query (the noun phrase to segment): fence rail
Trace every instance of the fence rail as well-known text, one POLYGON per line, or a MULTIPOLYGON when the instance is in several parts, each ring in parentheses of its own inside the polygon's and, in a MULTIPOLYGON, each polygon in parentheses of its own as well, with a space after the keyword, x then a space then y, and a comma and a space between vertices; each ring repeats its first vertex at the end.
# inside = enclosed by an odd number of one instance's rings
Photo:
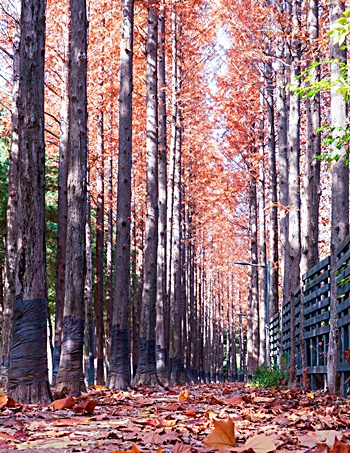
MULTIPOLYGON (((303 333, 305 348, 305 355, 307 370, 311 383, 312 389, 321 388, 327 385, 327 355, 329 339, 330 295, 330 272, 336 272, 338 306, 337 307, 338 317, 337 326, 339 330, 338 347, 338 369, 343 396, 347 395, 350 388, 350 365, 346 359, 350 352, 346 352, 350 349, 350 234, 340 246, 337 251, 336 269, 330 270, 330 257, 325 258, 304 275, 302 281, 302 288, 297 288, 294 294, 294 307, 295 317, 294 328, 297 370, 297 376, 303 375, 301 355, 300 330, 301 312, 303 317, 303 333)), ((289 364, 291 351, 291 309, 290 300, 283 305, 281 313, 270 319, 270 355, 272 363, 276 363, 281 359, 289 364)))

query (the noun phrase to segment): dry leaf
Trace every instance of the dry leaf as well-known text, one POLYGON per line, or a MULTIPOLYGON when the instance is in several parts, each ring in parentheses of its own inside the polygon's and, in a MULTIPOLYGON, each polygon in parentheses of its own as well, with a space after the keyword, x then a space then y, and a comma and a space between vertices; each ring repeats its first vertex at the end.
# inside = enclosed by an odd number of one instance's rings
POLYGON ((97 404, 97 401, 92 399, 91 399, 84 401, 76 405, 75 406, 73 410, 74 410, 74 413, 79 414, 92 414, 97 404))
POLYGON ((331 450, 330 449, 330 453, 350 453, 350 446, 349 444, 345 444, 336 438, 335 439, 334 444, 331 450))
POLYGON ((271 402, 275 399, 274 398, 268 397, 255 397, 253 401, 255 402, 253 403, 266 403, 271 402))
POLYGON ((134 445, 136 444, 132 444, 132 446, 131 450, 126 451, 116 450, 111 453, 141 453, 139 449, 134 445))
POLYGON ((172 451, 172 453, 190 453, 191 451, 191 447, 192 446, 188 445, 183 444, 185 443, 177 442, 174 447, 172 451))
POLYGON ((240 404, 244 402, 243 401, 242 397, 234 397, 232 398, 227 399, 226 398, 225 403, 231 404, 229 405, 235 406, 240 404))
POLYGON ((189 398, 190 396, 190 394, 188 390, 187 389, 182 391, 181 391, 179 395, 178 399, 180 402, 185 400, 189 398))
POLYGON ((226 420, 217 420, 213 419, 214 426, 214 430, 206 437, 204 441, 205 445, 219 449, 223 449, 229 447, 235 446, 236 442, 234 427, 234 424, 230 417, 226 420))
POLYGON ((333 430, 321 430, 314 432, 317 437, 317 443, 323 443, 327 444, 327 446, 331 448, 334 444, 335 443, 335 439, 341 440, 343 436, 342 432, 337 431, 333 430))
POLYGON ((0 409, 3 407, 14 407, 16 404, 16 402, 10 397, 6 395, 1 395, 0 398, 0 409))
POLYGON ((249 451, 253 450, 256 453, 264 453, 273 452, 277 449, 275 445, 268 436, 264 435, 255 435, 247 440, 244 446, 244 451, 249 451))
POLYGON ((48 407, 52 407, 55 410, 71 409, 72 408, 75 406, 75 401, 73 397, 68 397, 66 398, 65 398, 53 401, 48 407))

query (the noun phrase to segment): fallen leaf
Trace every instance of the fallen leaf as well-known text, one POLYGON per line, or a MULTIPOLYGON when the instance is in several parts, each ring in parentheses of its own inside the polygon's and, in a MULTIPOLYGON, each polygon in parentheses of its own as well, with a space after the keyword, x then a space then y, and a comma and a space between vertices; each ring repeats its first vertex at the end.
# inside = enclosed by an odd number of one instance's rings
POLYGON ((180 402, 185 400, 189 398, 190 396, 190 394, 188 390, 186 389, 182 391, 181 391, 179 395, 178 399, 180 402))
POLYGON ((271 402, 275 399, 274 398, 266 397, 255 397, 253 401, 255 402, 253 403, 266 403, 271 402))
POLYGON ((139 449, 134 445, 136 444, 132 444, 132 446, 131 450, 126 451, 116 450, 111 453, 141 453, 139 449))
POLYGON ((268 436, 264 435, 256 435, 248 439, 244 445, 244 451, 250 451, 252 450, 256 453, 266 453, 273 452, 277 449, 275 445, 268 436))
POLYGON ((238 405, 242 403, 243 403, 243 401, 242 397, 232 397, 234 398, 225 399, 225 403, 227 403, 233 406, 238 405))
POLYGON ((82 414, 86 413, 88 414, 92 414, 97 404, 97 401, 92 399, 91 399, 84 401, 74 406, 73 411, 77 414, 82 414))
POLYGON ((66 397, 68 398, 59 399, 52 402, 48 407, 52 407, 55 410, 71 409, 72 408, 75 406, 75 402, 74 398, 70 397, 66 397))
POLYGON ((0 410, 3 407, 14 407, 16 404, 16 402, 10 397, 6 395, 2 395, 1 397, 0 395, 0 410))
POLYGON ((345 444, 336 438, 335 439, 334 444, 331 450, 330 449, 330 453, 350 453, 350 446, 349 444, 345 444))
POLYGON ((190 409, 186 411, 185 412, 184 414, 189 417, 196 417, 196 412, 193 410, 190 409))
POLYGON ((190 453, 191 451, 191 446, 180 442, 177 442, 174 447, 172 451, 172 453, 190 453))
POLYGON ((331 448, 334 444, 335 443, 335 439, 341 440, 343 436, 342 432, 337 431, 333 430, 320 430, 315 432, 315 436, 317 437, 317 442, 319 443, 323 443, 327 444, 327 446, 331 448))
POLYGON ((214 430, 206 437, 204 441, 205 445, 219 449, 223 449, 227 447, 235 446, 236 442, 235 433, 234 427, 236 427, 230 417, 226 420, 217 420, 213 419, 214 426, 214 430))

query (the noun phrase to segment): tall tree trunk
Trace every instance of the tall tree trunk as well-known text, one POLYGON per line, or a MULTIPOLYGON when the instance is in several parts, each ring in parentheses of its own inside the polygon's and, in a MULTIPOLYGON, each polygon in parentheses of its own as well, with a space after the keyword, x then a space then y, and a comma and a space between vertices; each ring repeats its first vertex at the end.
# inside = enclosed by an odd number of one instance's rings
POLYGON ((87 209, 86 220, 86 271, 84 297, 85 317, 85 330, 84 353, 84 368, 85 376, 89 386, 94 385, 95 377, 95 367, 94 365, 95 361, 94 334, 95 332, 93 318, 93 274, 92 251, 91 213, 90 173, 90 169, 88 169, 87 209))
POLYGON ((59 370, 56 381, 56 393, 61 394, 68 394, 78 397, 85 388, 83 369, 84 321, 84 289, 86 270, 86 240, 85 236, 86 214, 86 203, 87 153, 87 96, 86 92, 87 72, 87 31, 86 0, 70 0, 70 36, 69 59, 70 70, 69 77, 69 130, 68 139, 69 147, 67 192, 68 204, 65 295, 62 331, 62 346, 59 370))
MULTIPOLYGON (((262 139, 260 155, 259 172, 259 180, 257 186, 257 199, 258 209, 259 229, 258 227, 259 235, 259 257, 258 262, 263 265, 266 263, 267 258, 266 235, 266 230, 265 211, 266 207, 265 196, 265 176, 264 153, 265 148, 264 143, 264 137, 262 133, 262 139)), ((259 348, 259 353, 258 364, 260 368, 265 363, 266 342, 266 322, 269 322, 266 318, 266 269, 263 267, 259 267, 259 339, 260 343, 259 348)), ((264 106, 263 97, 261 94, 261 113, 263 116, 264 106)), ((262 121, 261 128, 264 131, 264 125, 262 121)), ((270 240, 273 235, 270 230, 270 240)))
POLYGON ((167 144, 166 135, 167 131, 166 124, 167 119, 166 110, 166 94, 165 90, 166 86, 165 43, 165 0, 162 0, 159 22, 159 162, 158 167, 159 201, 158 251, 157 266, 157 306, 156 311, 157 315, 156 328, 156 353, 157 371, 158 377, 163 384, 167 383, 168 377, 168 353, 165 335, 166 307, 167 300, 166 287, 166 245, 167 237, 166 233, 167 227, 167 144))
MULTIPOLYGON (((320 161, 316 158, 320 156, 321 148, 321 142, 320 133, 317 132, 320 127, 320 94, 316 93, 313 97, 306 99, 306 119, 307 137, 304 176, 303 179, 303 197, 301 201, 301 249, 300 272, 300 285, 302 288, 303 282, 303 275, 310 269, 318 263, 319 259, 318 243, 319 241, 319 229, 318 225, 320 192, 320 161)), ((308 51, 310 63, 319 61, 317 50, 318 46, 317 41, 319 35, 318 30, 318 0, 310 0, 307 20, 309 43, 308 51)), ((306 354, 304 339, 304 291, 300 292, 300 346, 303 375, 303 382, 306 382, 307 377, 306 354)), ((319 80, 319 68, 317 66, 311 69, 312 81, 315 82, 319 80)))
MULTIPOLYGON (((288 138, 288 149, 289 171, 288 183, 289 189, 289 229, 288 242, 289 246, 288 255, 288 276, 290 283, 289 293, 291 320, 290 326, 291 346, 290 373, 290 385, 294 387, 296 378, 296 355, 295 332, 295 300, 294 293, 297 288, 299 283, 300 265, 300 163, 300 97, 296 94, 290 95, 290 108, 288 138)), ((291 77, 291 84, 295 85, 299 83, 298 77, 300 70, 299 62, 300 60, 300 43, 299 39, 300 25, 300 0, 293 0, 292 11, 293 29, 291 49, 292 54, 291 77)))
POLYGON ((18 161, 19 145, 18 136, 19 132, 18 127, 18 109, 17 105, 20 73, 20 22, 16 21, 16 26, 13 44, 13 75, 12 98, 12 136, 9 160, 8 189, 8 198, 6 218, 7 223, 5 251, 5 274, 4 299, 1 351, 1 368, 0 387, 7 387, 8 370, 10 361, 11 331, 15 294, 15 267, 17 251, 17 235, 18 213, 18 185, 19 181, 18 170, 18 161))
POLYGON ((63 58, 62 85, 61 105, 60 126, 59 160, 58 177, 58 219, 57 242, 56 279, 55 329, 53 361, 53 382, 55 382, 59 366, 61 350, 62 322, 63 315, 65 286, 66 252, 67 222, 67 186, 68 164, 68 150, 69 105, 68 96, 69 88, 68 84, 69 80, 69 64, 68 57, 69 47, 68 24, 67 26, 67 33, 65 45, 65 50, 63 58))
MULTIPOLYGON (((335 394, 338 390, 337 374, 338 352, 338 331, 337 324, 338 318, 337 307, 338 305, 337 294, 336 271, 337 249, 340 244, 349 233, 349 168, 343 156, 342 157, 338 160, 334 160, 332 164, 332 197, 331 220, 331 243, 330 266, 330 327, 329 342, 327 360, 327 372, 328 388, 330 393, 335 394)), ((331 90, 331 125, 335 127, 335 136, 341 135, 342 131, 346 128, 347 110, 346 102, 342 93, 338 92, 338 87, 336 83, 331 90)), ((331 81, 336 81, 340 76, 342 71, 341 64, 346 62, 346 50, 341 50, 338 45, 331 38, 330 47, 330 56, 332 60, 330 69, 331 73, 331 81)), ((330 22, 331 26, 341 17, 346 4, 337 0, 332 0, 330 7, 330 22)), ((342 143, 340 151, 335 146, 334 154, 346 155, 345 143, 342 143)))
POLYGON ((278 241, 278 207, 277 184, 276 155, 275 122, 274 118, 275 114, 274 103, 274 76, 272 64, 269 62, 266 66, 266 88, 267 110, 267 118, 268 138, 267 143, 268 151, 269 173, 270 203, 270 260, 271 265, 270 280, 270 306, 269 308, 270 316, 274 316, 278 311, 279 306, 278 289, 279 260, 278 241))
POLYGON ((52 400, 48 382, 47 359, 47 297, 46 274, 45 233, 45 156, 44 133, 44 68, 45 34, 45 1, 22 1, 21 8, 19 58, 18 125, 18 200, 17 251, 15 270, 16 275, 15 290, 16 295, 12 328, 12 339, 7 389, 14 399, 23 403, 41 403, 46 404, 52 400))
MULTIPOLYGON (((287 84, 287 69, 283 61, 284 58, 289 65, 290 63, 289 47, 282 35, 283 31, 280 29, 280 38, 277 43, 278 68, 276 74, 276 99, 277 121, 277 130, 279 157, 278 161, 279 171, 279 214, 280 236, 280 262, 282 295, 282 305, 287 303, 289 295, 289 281, 287 269, 289 248, 288 239, 289 232, 288 203, 288 176, 289 172, 288 149, 288 127, 289 105, 287 93, 285 88, 287 84)), ((280 347, 280 354, 282 354, 282 347, 280 347)), ((280 324, 280 332, 283 328, 280 324)), ((280 338, 282 346, 282 334, 280 338)))
POLYGON ((155 350, 156 336, 155 330, 156 324, 157 270, 158 223, 158 97, 157 57, 158 45, 158 1, 149 0, 148 7, 148 31, 146 77, 146 101, 147 117, 146 121, 147 127, 146 135, 147 139, 146 148, 146 216, 145 235, 146 239, 145 252, 144 283, 142 297, 140 344, 139 348, 138 367, 134 380, 134 384, 151 385, 158 384, 155 350))
POLYGON ((250 237, 250 262, 254 265, 249 267, 249 296, 248 319, 248 328, 247 351, 248 356, 247 360, 248 376, 251 377, 256 370, 258 366, 259 348, 260 344, 259 337, 259 311, 258 288, 258 269, 256 265, 258 264, 258 249, 257 226, 257 199, 256 176, 255 172, 251 170, 250 182, 249 207, 250 237))
POLYGON ((132 101, 133 79, 133 56, 134 0, 123 0, 122 9, 122 36, 120 46, 120 84, 119 107, 119 144, 118 167, 117 210, 116 255, 116 264, 111 345, 110 368, 108 378, 108 387, 117 389, 126 390, 131 381, 130 362, 129 328, 130 320, 130 250, 131 186, 132 148, 132 101))
POLYGON ((98 165, 96 177, 97 194, 96 231, 96 245, 95 268, 94 303, 94 321, 96 332, 96 356, 97 360, 96 381, 97 385, 104 385, 104 336, 103 313, 103 297, 104 291, 103 287, 104 255, 104 130, 104 119, 103 112, 100 110, 97 120, 97 153, 98 165))
POLYGON ((113 157, 112 150, 113 144, 110 142, 107 169, 107 217, 106 262, 106 284, 105 288, 106 320, 105 328, 106 344, 106 351, 107 361, 109 364, 110 358, 111 337, 112 321, 112 312, 113 290, 113 230, 114 226, 112 202, 113 198, 113 157))

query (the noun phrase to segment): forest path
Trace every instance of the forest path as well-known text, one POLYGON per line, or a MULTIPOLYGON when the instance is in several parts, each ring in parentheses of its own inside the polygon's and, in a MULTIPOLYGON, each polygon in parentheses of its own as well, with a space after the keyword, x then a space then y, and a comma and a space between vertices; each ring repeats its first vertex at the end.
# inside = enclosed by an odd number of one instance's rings
POLYGON ((289 389, 269 390, 256 388, 236 383, 196 385, 156 391, 148 389, 141 389, 130 392, 112 391, 99 387, 93 388, 79 400, 66 399, 54 404, 71 407, 65 409, 15 404, 6 395, 0 396, 0 452, 15 452, 19 451, 49 453, 87 452, 91 453, 110 452, 120 452, 195 453, 221 451, 266 453, 270 451, 285 452, 350 452, 350 400, 333 397, 323 392, 303 392, 289 389), (343 442, 337 442, 336 437, 343 442))

